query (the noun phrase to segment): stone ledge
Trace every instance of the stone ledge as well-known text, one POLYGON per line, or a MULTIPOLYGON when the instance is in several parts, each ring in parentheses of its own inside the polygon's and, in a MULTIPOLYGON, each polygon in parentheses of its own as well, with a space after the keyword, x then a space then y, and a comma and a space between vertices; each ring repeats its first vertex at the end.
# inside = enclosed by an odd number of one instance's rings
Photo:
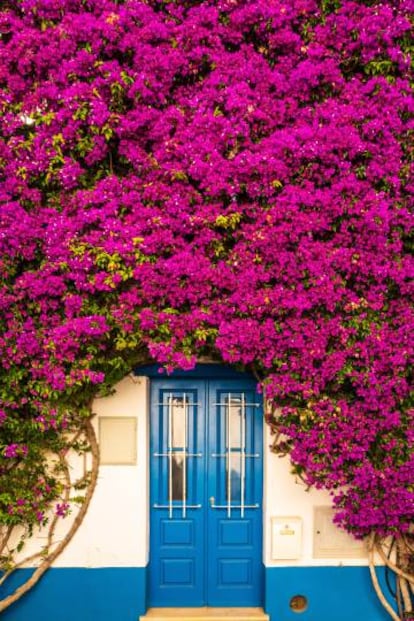
POLYGON ((139 621, 169 621, 182 619, 188 621, 200 621, 204 620, 223 621, 269 621, 269 616, 264 612, 262 608, 239 608, 235 607, 223 608, 208 607, 188 608, 178 608, 150 608, 145 615, 141 616, 139 621))

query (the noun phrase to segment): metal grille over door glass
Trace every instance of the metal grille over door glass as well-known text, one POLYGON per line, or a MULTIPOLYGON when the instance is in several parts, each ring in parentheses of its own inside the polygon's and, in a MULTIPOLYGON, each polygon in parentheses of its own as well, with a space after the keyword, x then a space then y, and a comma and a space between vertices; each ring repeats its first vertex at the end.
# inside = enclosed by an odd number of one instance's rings
POLYGON ((188 457, 201 457, 200 453, 190 453, 188 449, 189 421, 189 407, 196 408, 198 404, 190 402, 189 394, 184 393, 180 395, 169 393, 166 400, 159 404, 163 408, 164 418, 167 428, 167 452, 154 453, 154 457, 167 457, 168 461, 167 475, 168 479, 168 505, 155 504, 153 508, 169 508, 169 518, 173 518, 173 508, 180 508, 182 512, 182 517, 185 518, 189 508, 200 508, 202 505, 189 505, 187 501, 188 497, 188 478, 187 474, 188 462, 188 457))
POLYGON ((245 509, 259 508, 258 504, 250 505, 246 504, 246 458, 255 458, 261 455, 247 453, 246 446, 247 408, 254 408, 260 405, 256 403, 247 403, 245 393, 228 393, 220 402, 216 404, 224 415, 225 433, 225 453, 213 453, 212 457, 224 458, 226 462, 225 477, 226 475, 225 490, 226 505, 217 505, 213 502, 211 506, 215 509, 227 509, 227 517, 231 517, 232 509, 240 509, 240 515, 244 519, 245 509))
POLYGON ((173 501, 178 501, 182 500, 182 513, 184 518, 186 514, 187 480, 187 452, 188 418, 188 403, 186 393, 179 397, 170 394, 168 401, 168 425, 169 483, 168 488, 169 506, 170 518, 172 514, 173 501))

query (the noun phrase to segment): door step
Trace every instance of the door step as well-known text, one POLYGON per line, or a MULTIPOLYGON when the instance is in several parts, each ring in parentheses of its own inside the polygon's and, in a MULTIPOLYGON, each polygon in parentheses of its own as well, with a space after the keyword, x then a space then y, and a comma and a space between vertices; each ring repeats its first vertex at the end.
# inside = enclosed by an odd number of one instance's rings
POLYGON ((264 612, 262 608, 255 607, 253 608, 239 607, 218 608, 214 607, 178 608, 150 608, 145 615, 140 617, 140 621, 172 621, 176 620, 197 621, 209 620, 216 621, 269 621, 269 616, 264 612))

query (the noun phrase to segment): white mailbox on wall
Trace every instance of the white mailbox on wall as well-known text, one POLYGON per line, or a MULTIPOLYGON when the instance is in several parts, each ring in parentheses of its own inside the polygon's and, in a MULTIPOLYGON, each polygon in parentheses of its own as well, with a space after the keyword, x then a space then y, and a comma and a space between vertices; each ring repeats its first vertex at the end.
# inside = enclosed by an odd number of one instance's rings
POLYGON ((271 518, 272 560, 295 560, 300 558, 302 545, 302 518, 298 517, 284 516, 276 516, 271 518))

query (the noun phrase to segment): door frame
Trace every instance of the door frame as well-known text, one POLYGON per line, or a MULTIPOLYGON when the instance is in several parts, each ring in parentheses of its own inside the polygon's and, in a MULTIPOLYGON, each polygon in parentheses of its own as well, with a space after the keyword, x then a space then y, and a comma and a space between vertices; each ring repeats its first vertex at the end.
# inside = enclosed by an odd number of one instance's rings
MULTIPOLYGON (((240 382, 247 380, 252 380, 256 381, 252 375, 248 373, 238 371, 231 368, 217 364, 207 363, 200 363, 193 369, 189 371, 176 370, 168 375, 160 373, 160 367, 157 365, 148 365, 138 368, 136 372, 141 376, 145 376, 150 380, 149 393, 151 395, 151 380, 161 380, 165 379, 166 383, 178 379, 183 380, 188 379, 189 381, 193 380, 216 381, 237 380, 240 382)), ((265 508, 263 503, 264 499, 264 453, 261 462, 259 502, 261 503, 261 538, 260 557, 263 580, 260 596, 263 603, 265 592, 264 582, 264 563, 263 548, 265 535, 264 522, 265 508)), ((151 445, 150 438, 148 438, 149 442, 148 461, 148 475, 151 480, 149 467, 151 458, 151 445)), ((149 505, 148 518, 148 531, 151 527, 151 508, 149 505)), ((149 399, 149 423, 150 427, 152 423, 152 414, 150 406, 151 399, 149 399)), ((149 533, 148 542, 148 558, 151 559, 151 554, 150 545, 151 537, 149 533)), ((151 502, 151 482, 149 479, 149 501, 151 502)), ((262 450, 264 449, 263 438, 263 434, 260 433, 262 450)), ((231 603, 222 605, 234 606, 238 604, 231 603)), ((261 399, 260 394, 257 399, 261 399)), ((149 576, 148 585, 150 580, 149 576)))

